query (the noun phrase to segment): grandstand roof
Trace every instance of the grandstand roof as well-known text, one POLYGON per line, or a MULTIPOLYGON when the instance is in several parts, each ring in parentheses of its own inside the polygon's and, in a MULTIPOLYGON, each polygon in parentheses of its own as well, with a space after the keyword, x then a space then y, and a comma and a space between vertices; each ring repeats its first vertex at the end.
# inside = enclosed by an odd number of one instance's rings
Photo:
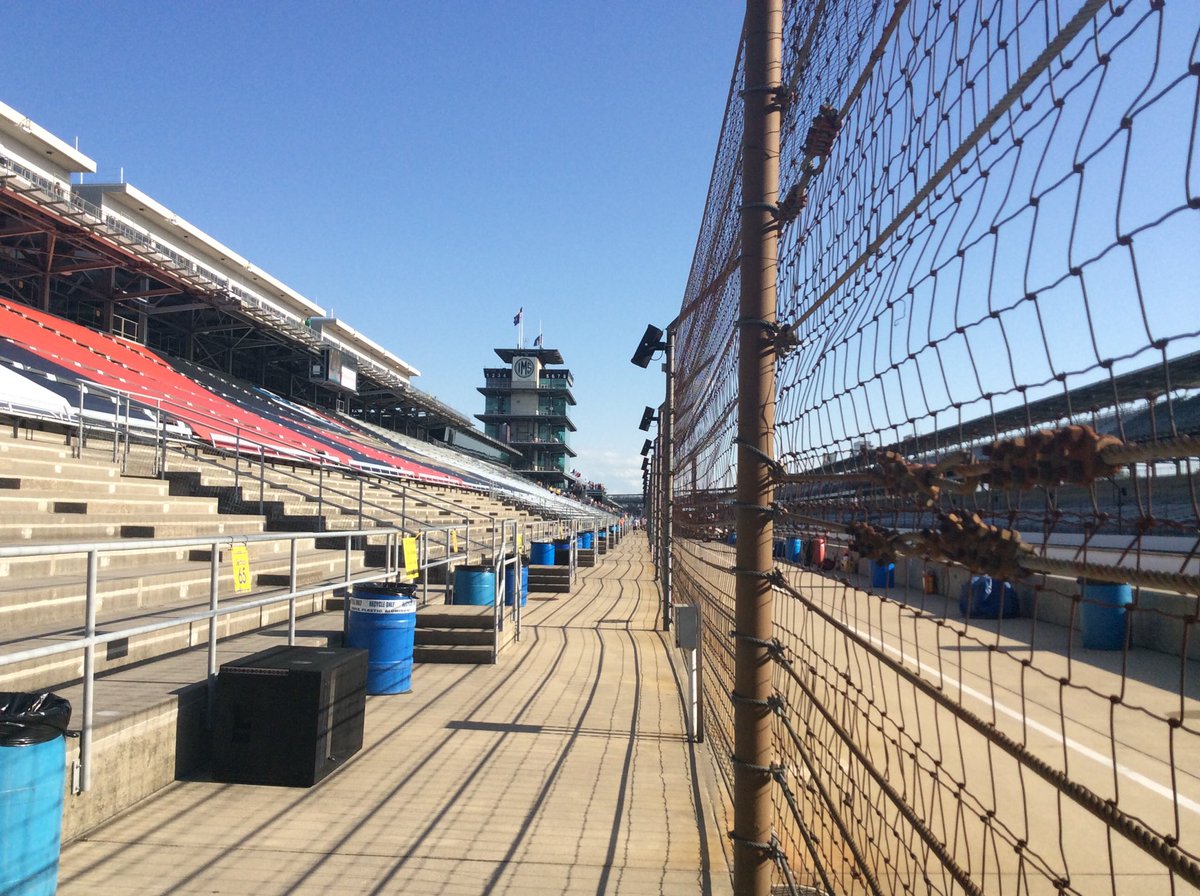
MULTIPOLYGON (((1117 405, 1175 392, 1200 388, 1200 351, 1169 360, 1166 366, 1161 362, 1072 389, 1063 393, 938 429, 934 432, 906 439, 892 447, 905 453, 917 453, 922 445, 941 445, 995 437, 999 433, 1018 431, 1031 426, 1039 426, 1070 418, 1083 412, 1108 410, 1117 405)), ((1184 404, 1175 423, 1181 434, 1194 434, 1200 421, 1189 415, 1192 404, 1184 404)), ((1146 437, 1148 433, 1138 432, 1129 437, 1146 437)))
POLYGON ((37 124, 21 113, 0 101, 0 131, 65 171, 73 173, 94 173, 97 169, 96 162, 37 124))
POLYGON ((377 359, 387 364, 404 370, 408 376, 418 376, 420 373, 418 369, 406 362, 365 336, 338 318, 330 317, 313 317, 308 320, 309 325, 319 332, 323 338, 328 337, 330 331, 345 337, 345 343, 357 354, 362 354, 364 349, 375 355, 377 359))
POLYGON ((320 306, 259 268, 220 242, 129 183, 121 182, 83 185, 76 189, 78 193, 95 202, 102 198, 104 202, 117 204, 143 218, 147 218, 170 235, 183 240, 227 266, 230 272, 242 277, 249 283, 270 290, 269 297, 275 301, 281 301, 285 308, 301 319, 326 313, 320 306))

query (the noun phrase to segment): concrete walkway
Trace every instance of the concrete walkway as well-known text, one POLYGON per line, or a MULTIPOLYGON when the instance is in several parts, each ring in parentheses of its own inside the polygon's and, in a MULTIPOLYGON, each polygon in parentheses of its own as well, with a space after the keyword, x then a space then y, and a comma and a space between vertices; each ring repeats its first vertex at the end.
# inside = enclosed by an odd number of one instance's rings
POLYGON ((412 694, 368 698, 363 751, 311 790, 222 784, 199 780, 178 782, 119 818, 63 848, 59 894, 327 894, 641 894, 728 893, 729 878, 721 810, 712 796, 712 771, 706 747, 689 745, 682 716, 682 668, 671 638, 658 630, 659 596, 642 533, 629 536, 594 568, 584 569, 571 595, 530 597, 521 643, 509 645, 496 666, 418 665, 412 694))

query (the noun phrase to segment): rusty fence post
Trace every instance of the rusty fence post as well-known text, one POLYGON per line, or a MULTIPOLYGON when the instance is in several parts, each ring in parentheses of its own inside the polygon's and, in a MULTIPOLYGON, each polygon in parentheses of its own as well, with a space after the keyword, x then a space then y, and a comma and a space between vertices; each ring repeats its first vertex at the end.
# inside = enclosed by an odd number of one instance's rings
POLYGON ((775 374, 776 352, 768 327, 775 322, 778 238, 776 206, 778 200, 782 17, 782 0, 748 0, 744 34, 744 129, 742 145, 742 181, 739 343, 736 516, 736 561, 734 719, 734 891, 737 896, 768 896, 771 887, 772 865, 772 810, 772 662, 765 646, 772 637, 773 591, 767 575, 772 568, 773 522, 770 509, 774 497, 770 466, 774 453, 775 374))

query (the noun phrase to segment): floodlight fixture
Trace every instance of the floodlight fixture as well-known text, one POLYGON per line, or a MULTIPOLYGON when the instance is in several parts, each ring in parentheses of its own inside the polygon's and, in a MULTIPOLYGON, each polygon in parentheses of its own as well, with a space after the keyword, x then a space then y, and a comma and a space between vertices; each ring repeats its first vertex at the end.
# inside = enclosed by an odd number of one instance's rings
POLYGON ((641 449, 640 454, 645 457, 649 454, 653 447, 651 440, 646 439, 641 449))
POLYGON ((658 419, 654 412, 653 408, 646 406, 639 425, 639 429, 642 431, 648 431, 651 424, 658 419))
POLYGON ((646 369, 654 353, 668 347, 663 339, 663 330, 649 324, 631 360, 632 364, 646 369))
POLYGON ((643 472, 649 472, 649 458, 644 456, 642 464, 642 468, 643 472))

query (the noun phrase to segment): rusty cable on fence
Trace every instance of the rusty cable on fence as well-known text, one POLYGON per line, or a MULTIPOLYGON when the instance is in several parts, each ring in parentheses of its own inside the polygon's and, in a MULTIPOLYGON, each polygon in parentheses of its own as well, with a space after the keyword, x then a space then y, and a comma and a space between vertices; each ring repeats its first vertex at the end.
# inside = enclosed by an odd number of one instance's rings
POLYGON ((797 754, 809 772, 810 780, 817 791, 828 813, 844 842, 854 859, 858 873, 863 877, 873 896, 883 896, 879 882, 871 866, 867 861, 850 827, 843 818, 837 802, 824 784, 822 771, 811 759, 806 748, 796 735, 783 712, 777 709, 777 713, 792 739, 797 754))
MULTIPOLYGON (((884 651, 805 597, 800 590, 786 582, 775 586, 784 590, 844 636, 944 708, 950 711, 976 731, 1058 789, 1092 814, 1104 821, 1145 852, 1159 860, 1191 885, 1200 887, 1200 860, 1179 848, 1171 839, 1157 834, 1107 800, 1075 782, 998 729, 995 725, 980 718, 899 660, 893 659, 884 651)), ((824 708, 818 705, 817 709, 824 714, 824 708)))
MULTIPOLYGON (((872 776, 876 784, 910 825, 925 844, 951 874, 954 879, 967 893, 982 896, 983 891, 954 859, 945 845, 939 841, 903 798, 888 781, 886 775, 880 772, 820 700, 816 700, 816 695, 783 657, 781 651, 771 651, 772 658, 800 689, 862 766, 872 776)), ((800 739, 787 717, 782 717, 783 722, 794 742, 799 743, 800 739)), ((785 584, 780 586, 785 591, 792 590, 785 584)))

